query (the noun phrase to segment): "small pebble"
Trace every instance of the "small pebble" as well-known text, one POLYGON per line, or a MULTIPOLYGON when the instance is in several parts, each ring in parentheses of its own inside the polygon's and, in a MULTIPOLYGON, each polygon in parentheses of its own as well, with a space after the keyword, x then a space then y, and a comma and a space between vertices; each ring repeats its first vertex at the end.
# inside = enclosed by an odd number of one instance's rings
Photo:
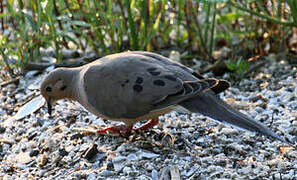
POLYGON ((62 149, 59 149, 59 155, 62 156, 67 156, 68 154, 68 153, 64 148, 60 148, 62 149))
POLYGON ((131 168, 129 167, 124 167, 123 172, 124 173, 127 175, 131 172, 131 168))
POLYGON ((118 172, 119 171, 121 171, 124 167, 128 165, 128 158, 124 156, 119 156, 117 157, 116 157, 112 159, 114 170, 118 172))
POLYGON ((98 178, 96 173, 94 172, 90 173, 87 177, 87 180, 97 180, 98 178))
POLYGON ((157 170, 153 169, 155 170, 152 170, 151 174, 152 180, 158 180, 158 174, 157 170))
POLYGON ((98 147, 97 149, 98 145, 96 144, 91 144, 90 146, 85 152, 83 156, 83 157, 89 161, 91 161, 97 154, 98 152, 99 154, 98 147))
POLYGON ((39 150, 38 149, 34 149, 30 152, 29 156, 30 154, 30 157, 37 156, 39 154, 39 150))
POLYGON ((102 171, 97 175, 105 177, 109 177, 114 175, 114 172, 112 171, 106 170, 104 170, 102 171))
POLYGON ((5 132, 6 128, 1 126, 0 127, 0 134, 3 134, 5 132))

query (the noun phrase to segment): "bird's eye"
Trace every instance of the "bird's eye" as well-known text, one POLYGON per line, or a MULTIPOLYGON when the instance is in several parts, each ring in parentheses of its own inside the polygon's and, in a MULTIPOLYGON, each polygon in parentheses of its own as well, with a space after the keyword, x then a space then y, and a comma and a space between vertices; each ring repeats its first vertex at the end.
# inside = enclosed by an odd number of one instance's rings
POLYGON ((52 87, 50 86, 46 86, 45 89, 47 92, 52 92, 52 87))

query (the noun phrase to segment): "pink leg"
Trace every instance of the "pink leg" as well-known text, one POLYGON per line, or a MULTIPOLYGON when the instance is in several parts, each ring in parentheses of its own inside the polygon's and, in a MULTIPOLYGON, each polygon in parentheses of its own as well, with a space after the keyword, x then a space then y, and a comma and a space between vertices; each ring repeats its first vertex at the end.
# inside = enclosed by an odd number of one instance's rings
POLYGON ((98 129, 97 134, 101 134, 104 133, 108 134, 111 133, 115 134, 119 134, 121 135, 131 131, 133 127, 134 126, 128 126, 123 125, 119 126, 113 126, 99 130, 98 129))
POLYGON ((140 127, 132 130, 135 130, 133 131, 140 133, 138 132, 143 131, 151 128, 158 124, 158 119, 152 119, 147 122, 147 123, 140 127))

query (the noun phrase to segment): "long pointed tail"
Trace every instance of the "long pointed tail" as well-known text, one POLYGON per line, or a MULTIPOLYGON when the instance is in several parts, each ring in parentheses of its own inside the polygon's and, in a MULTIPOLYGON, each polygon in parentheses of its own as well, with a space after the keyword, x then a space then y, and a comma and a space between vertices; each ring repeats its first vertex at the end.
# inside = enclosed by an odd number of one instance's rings
POLYGON ((256 121, 241 113, 236 110, 222 100, 218 97, 212 92, 208 91, 200 94, 194 98, 189 99, 180 103, 180 105, 193 112, 199 113, 224 123, 224 122, 253 132, 257 132, 262 134, 279 140, 283 142, 292 145, 294 145, 280 137, 271 130, 261 123, 256 121))

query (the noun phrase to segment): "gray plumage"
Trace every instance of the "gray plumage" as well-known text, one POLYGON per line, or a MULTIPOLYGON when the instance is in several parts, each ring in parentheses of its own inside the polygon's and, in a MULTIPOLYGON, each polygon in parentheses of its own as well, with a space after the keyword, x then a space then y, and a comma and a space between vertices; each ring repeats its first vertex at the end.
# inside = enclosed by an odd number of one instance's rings
POLYGON ((160 55, 154 53, 137 51, 132 51, 106 56, 96 61, 78 68, 59 68, 50 73, 41 85, 41 92, 47 101, 53 101, 64 98, 68 98, 77 101, 81 104, 88 110, 96 115, 110 120, 121 121, 130 126, 141 120, 153 118, 176 109, 181 106, 192 112, 199 113, 224 123, 224 122, 277 139, 284 142, 288 143, 273 132, 260 122, 256 121, 237 111, 219 98, 217 94, 229 88, 230 84, 224 80, 219 80, 212 78, 207 79, 185 66, 160 55), (50 86, 51 92, 45 90, 50 86))

